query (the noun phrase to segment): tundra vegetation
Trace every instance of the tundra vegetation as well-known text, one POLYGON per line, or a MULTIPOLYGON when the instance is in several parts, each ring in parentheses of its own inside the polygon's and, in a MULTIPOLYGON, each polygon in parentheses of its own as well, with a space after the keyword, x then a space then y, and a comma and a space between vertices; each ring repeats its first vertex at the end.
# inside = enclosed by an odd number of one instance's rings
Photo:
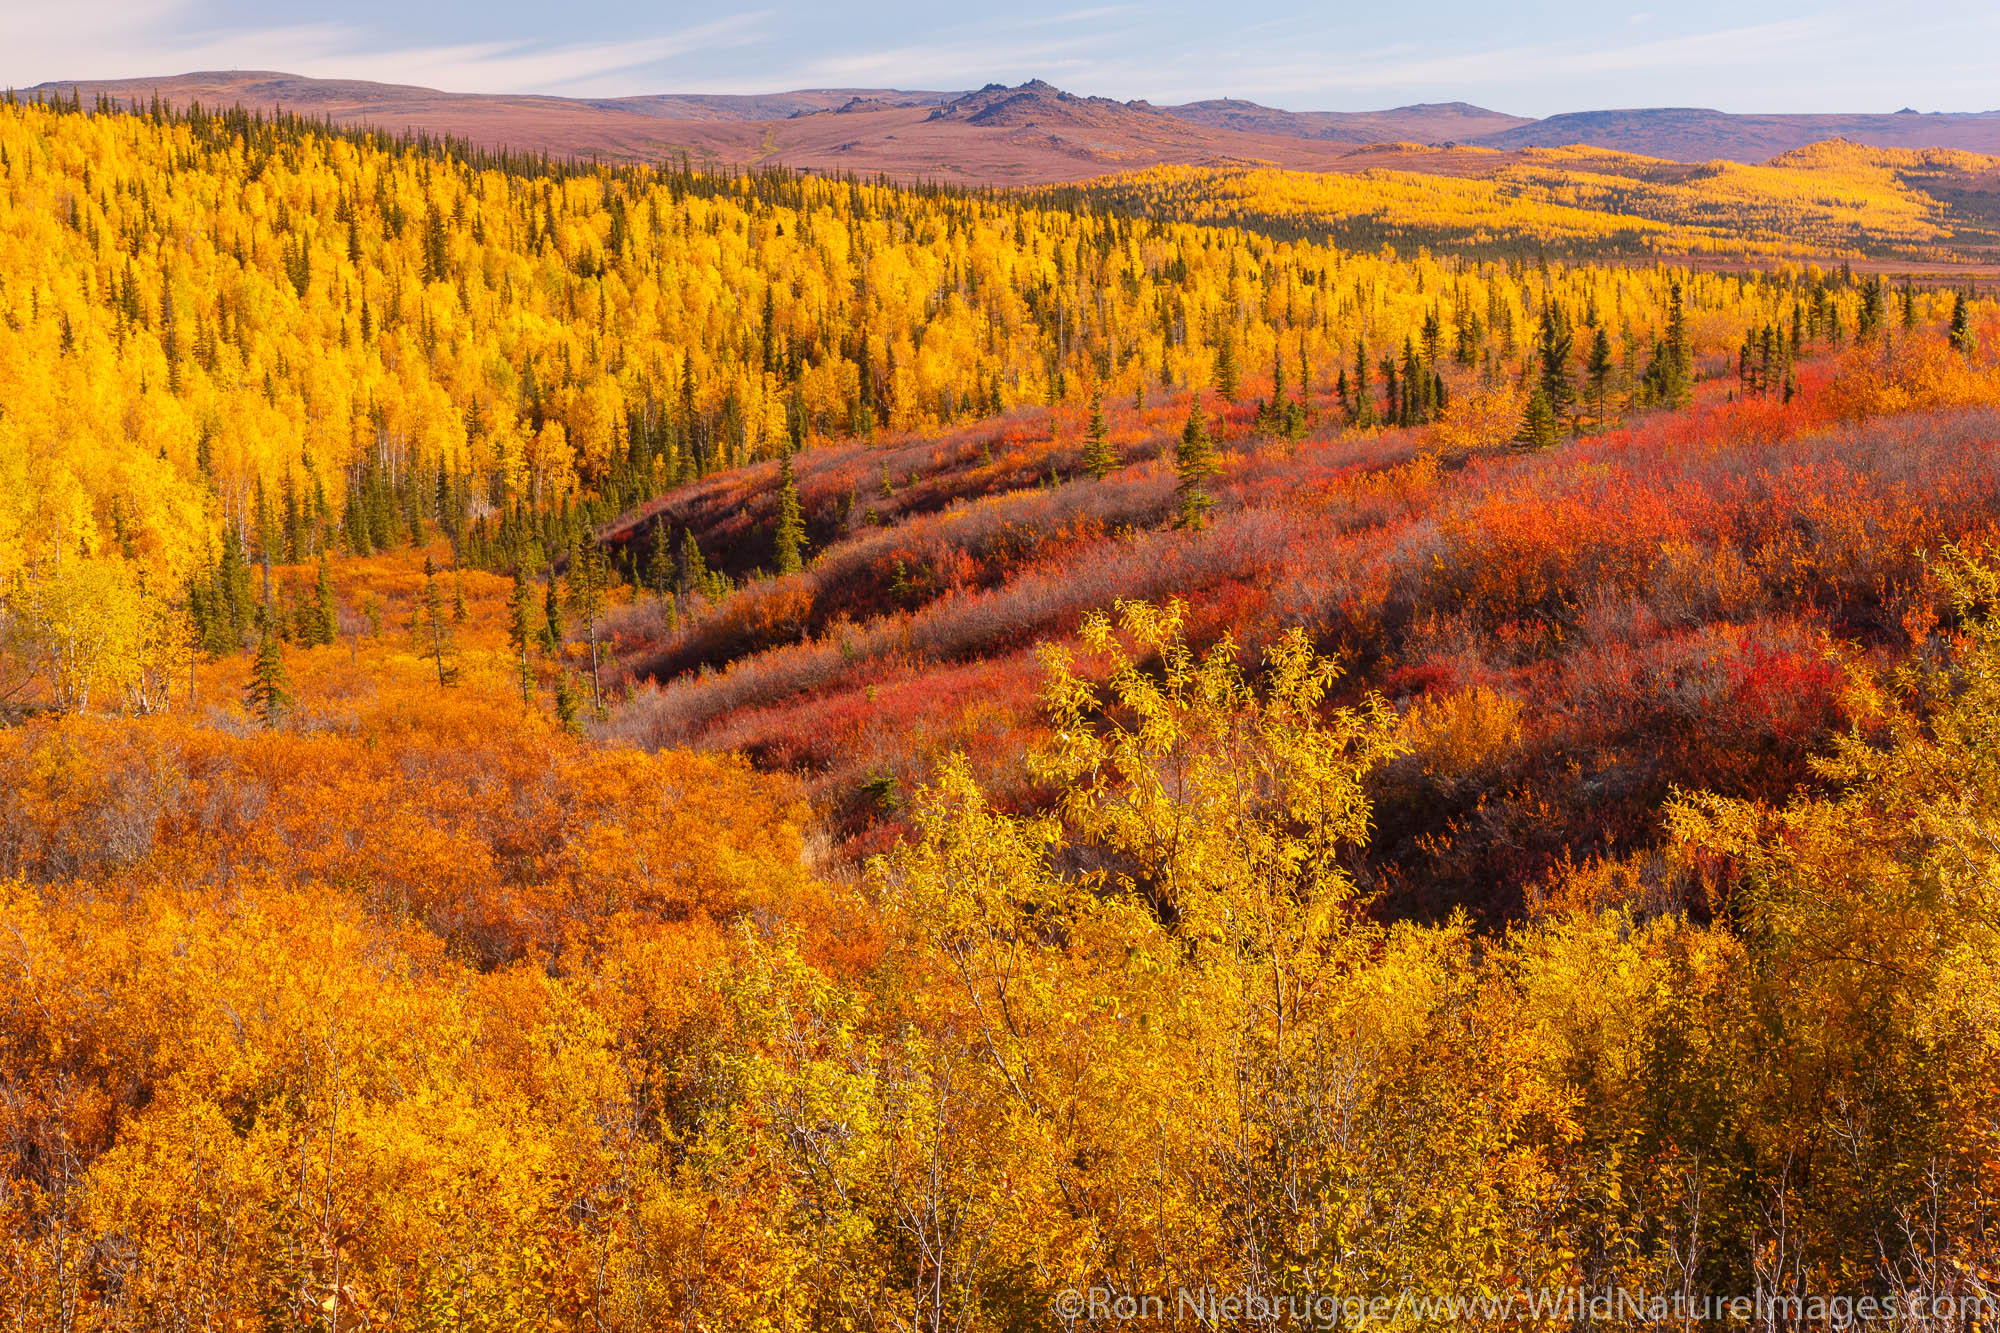
POLYGON ((1670 1297, 1985 1299, 2000 1268, 2000 320, 1990 296, 1852 271, 1860 253, 1943 245, 1951 219, 1898 193, 1900 157, 1831 145, 1712 185, 1548 153, 1501 198, 1375 195, 1437 248, 1347 250, 1295 223, 1346 209, 1351 184, 1244 171, 1148 173, 1076 191, 1009 196, 790 175, 588 168, 229 113, 11 103, 0 110, 0 1277, 0 1312, 17 1328, 1041 1329, 1063 1323, 1059 1292, 1243 1291, 1266 1301, 1618 1287, 1670 1297), (1625 255, 1635 228, 1686 255, 1811 205, 1816 255, 1733 272, 1625 255), (1561 171, 1626 173, 1629 191, 1558 189, 1561 171))

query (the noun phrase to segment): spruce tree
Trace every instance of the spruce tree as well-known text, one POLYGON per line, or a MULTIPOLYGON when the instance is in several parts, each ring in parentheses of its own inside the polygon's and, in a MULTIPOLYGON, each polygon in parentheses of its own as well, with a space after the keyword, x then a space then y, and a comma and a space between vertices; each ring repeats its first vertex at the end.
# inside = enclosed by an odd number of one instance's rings
POLYGON ((1681 286, 1676 282, 1670 289, 1665 335, 1655 345, 1652 358, 1641 380, 1647 400, 1661 406, 1676 408, 1688 406, 1692 399, 1692 349, 1687 333, 1681 286))
POLYGON ((1868 342, 1882 329, 1885 310, 1885 286, 1879 276, 1871 276, 1862 288, 1862 298, 1858 313, 1856 336, 1856 342, 1868 342))
POLYGON ((1206 525, 1208 513, 1214 502, 1206 487, 1206 482, 1220 470, 1214 447, 1205 425, 1204 415, 1198 399, 1190 413, 1176 452, 1178 512, 1176 526, 1196 531, 1206 525))
POLYGON ((218 639, 211 650, 218 653, 240 648, 243 638, 255 621, 255 604, 251 588, 251 576, 236 526, 231 523, 224 526, 222 549, 215 580, 218 604, 221 610, 218 639))
POLYGON ((1533 387, 1516 439, 1522 444, 1537 448, 1546 448, 1556 443, 1560 434, 1560 423, 1541 383, 1537 381, 1533 387))
POLYGON ((1425 424, 1430 418, 1430 377, 1424 367, 1413 340, 1406 337, 1405 350, 1402 365, 1403 395, 1399 423, 1406 426, 1425 424))
POLYGON ((250 678, 245 687, 246 704, 265 728, 275 728, 290 704, 289 679, 284 666, 280 644, 265 622, 252 663, 250 678))
POLYGON ((1569 412, 1575 403, 1575 393, 1568 366, 1573 344, 1573 335, 1566 319, 1559 308, 1552 304, 1544 311, 1539 336, 1540 388, 1548 406, 1559 422, 1569 412))
POLYGON ((558 584, 552 565, 546 570, 543 604, 543 624, 541 630, 541 643, 544 652, 553 656, 560 650, 565 638, 565 629, 560 606, 558 584))
POLYGON ((709 573, 698 543, 691 528, 684 530, 679 559, 679 572, 680 588, 683 593, 706 592, 709 585, 709 573))
POLYGON ((1595 423, 1598 429, 1603 429, 1607 418, 1607 405, 1608 387, 1613 368, 1611 345, 1605 329, 1600 325, 1596 330, 1587 356, 1586 373, 1593 402, 1595 423))
POLYGON ((1964 293, 1955 293, 1948 334, 1950 345, 1961 354, 1969 356, 1972 349, 1972 341, 1970 333, 1968 303, 1964 293))
POLYGON ((591 699, 594 712, 602 714, 597 627, 606 602, 607 571, 602 550, 587 534, 573 550, 566 582, 565 593, 569 611, 582 625, 589 648, 591 661, 591 699))
POLYGON ((524 705, 531 703, 534 677, 530 657, 530 650, 536 638, 533 598, 530 582, 516 569, 509 598, 508 642, 516 661, 517 679, 524 705))
POLYGON ((1313 386, 1311 366, 1308 356, 1305 335, 1301 333, 1298 346, 1299 388, 1292 402, 1292 420, 1289 424, 1288 434, 1295 438, 1317 419, 1317 410, 1313 402, 1313 386))
POLYGON ((787 451, 780 460, 777 528, 774 543, 774 562, 778 575, 785 575, 797 572, 802 568, 802 549, 806 540, 791 453, 787 451))
POLYGON ((440 687, 448 687, 456 680, 455 647, 450 617, 445 604, 445 593, 438 580, 436 564, 426 555, 423 572, 425 581, 419 601, 413 627, 417 635, 420 655, 433 661, 440 687))
POLYGON ((1369 427, 1375 425, 1376 417, 1370 380, 1371 376, 1365 339, 1357 339, 1353 385, 1353 405, 1350 412, 1351 423, 1358 427, 1369 427))
POLYGON ((1218 350, 1216 373, 1217 389, 1225 401, 1235 403, 1240 391, 1240 378, 1234 334, 1232 329, 1221 338, 1218 350))
POLYGON ((1693 350, 1687 328, 1682 286, 1677 282, 1671 288, 1668 310, 1666 344, 1675 376, 1673 406, 1684 406, 1691 400, 1693 379, 1693 350))
POLYGON ((1292 415, 1286 394, 1286 381, 1282 346, 1274 347, 1273 364, 1273 386, 1271 399, 1261 415, 1260 427, 1274 433, 1283 433, 1292 415))
POLYGON ((579 733, 579 700, 570 682, 569 675, 565 672, 558 677, 554 694, 554 705, 557 721, 563 729, 572 733, 579 733))
POLYGON ((1093 397, 1091 417, 1087 428, 1083 460, 1085 468, 1093 478, 1101 481, 1117 468, 1118 460, 1108 441, 1108 431, 1102 407, 1101 395, 1093 397))
POLYGON ((666 596, 674 591, 675 568, 664 524, 657 524, 654 529, 646 567, 646 581, 649 588, 657 595, 666 596))
POLYGON ((315 604, 312 610, 313 628, 316 632, 315 639, 319 645, 330 646, 336 642, 339 630, 338 608, 331 582, 329 561, 323 552, 318 561, 315 585, 315 604))
POLYGON ((273 605, 272 575, 273 549, 279 539, 274 515, 261 474, 256 479, 255 494, 255 525, 258 563, 261 569, 261 600, 266 611, 273 605))
POLYGON ((346 498, 341 531, 351 554, 363 557, 373 554, 368 522, 363 508, 362 497, 358 487, 350 484, 346 498))

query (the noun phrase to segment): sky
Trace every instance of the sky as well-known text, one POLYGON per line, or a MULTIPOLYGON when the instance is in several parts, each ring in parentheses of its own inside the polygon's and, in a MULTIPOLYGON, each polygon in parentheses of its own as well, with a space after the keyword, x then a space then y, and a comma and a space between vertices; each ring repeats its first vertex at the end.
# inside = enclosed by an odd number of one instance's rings
POLYGON ((527 92, 596 97, 663 92, 769 92, 812 87, 967 88, 1040 76, 1073 92, 1170 103, 1228 95, 1295 110, 1367 110, 1427 101, 1467 101, 1524 116, 1616 107, 1705 106, 1734 112, 2000 110, 2000 8, 1990 0, 1934 0, 1924 3, 1675 0, 1628 6, 1578 0, 1511 6, 1492 0, 1390 3, 1135 3, 1076 8, 1043 0, 846 5, 780 0, 731 7, 666 0, 309 0, 0 0, 0 85, 23 88, 51 80, 123 78, 234 68, 410 83, 459 92, 527 92))

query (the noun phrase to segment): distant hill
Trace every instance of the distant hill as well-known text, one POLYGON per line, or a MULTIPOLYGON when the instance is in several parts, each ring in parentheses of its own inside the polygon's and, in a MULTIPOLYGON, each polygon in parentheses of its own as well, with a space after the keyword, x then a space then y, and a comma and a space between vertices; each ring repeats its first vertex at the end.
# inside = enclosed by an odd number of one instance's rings
POLYGON ((146 103, 155 96, 172 105, 282 107, 345 125, 369 125, 393 132, 420 129, 489 146, 623 160, 655 160, 683 152, 712 167, 741 167, 777 163, 815 170, 1007 185, 1064 182, 1153 165, 1272 165, 1308 170, 1347 170, 1355 142, 1214 126, 1141 103, 1073 95, 1040 80, 961 93, 883 89, 826 89, 757 96, 663 95, 604 99, 455 94, 417 87, 247 71, 131 80, 43 84, 27 92, 146 103))
POLYGON ((1948 148, 1987 154, 2000 153, 2000 110, 1979 113, 1807 114, 1742 115, 1701 108, 1657 108, 1566 113, 1485 134, 1478 142, 1496 148, 1557 147, 1579 144, 1686 162, 1722 159, 1754 164, 1810 144, 1836 138, 1873 147, 1896 148, 1948 148))
POLYGON ((746 121, 775 120, 826 111, 931 106, 962 96, 961 92, 919 91, 888 89, 815 89, 763 95, 659 94, 588 100, 591 106, 613 111, 630 112, 667 119, 746 121))
POLYGON ((953 99, 933 110, 926 120, 935 121, 953 119, 969 125, 1016 127, 1044 124, 1095 128, 1132 127, 1143 122, 1153 130, 1171 132, 1166 118, 1143 103, 1125 103, 1102 97, 1082 97, 1070 94, 1038 78, 1013 87, 993 84, 953 99))
POLYGON ((1196 124, 1251 133, 1365 144, 1406 141, 1428 144, 1447 142, 1476 142, 1487 136, 1537 123, 1532 120, 1460 102, 1419 104, 1375 112, 1301 112, 1280 110, 1237 99, 1217 99, 1161 108, 1165 113, 1196 124))
POLYGON ((148 102, 155 96, 175 107, 195 101, 212 108, 239 105, 258 110, 284 109, 348 126, 366 125, 391 132, 420 131, 463 138, 485 146, 629 160, 656 159, 677 146, 659 113, 619 104, 673 99, 616 99, 600 102, 552 97, 447 93, 422 87, 353 80, 322 80, 269 71, 197 72, 165 78, 46 83, 26 91, 31 95, 79 94, 87 104, 100 94, 123 103, 148 102))
POLYGON ((1168 106, 1077 95, 1040 80, 969 91, 838 88, 749 95, 661 94, 596 99, 448 93, 416 86, 308 78, 270 71, 231 71, 109 81, 46 83, 27 92, 145 101, 286 108, 339 123, 456 136, 487 146, 645 162, 683 153, 708 166, 738 168, 775 162, 815 170, 1011 185, 1066 182, 1156 165, 1271 166, 1314 171, 1357 171, 1386 165, 1440 174, 1481 174, 1513 164, 1523 149, 1581 144, 1688 164, 1721 159, 1754 164, 1829 138, 1882 148, 1944 148, 2000 154, 2000 113, 1738 115, 1695 107, 1575 112, 1534 120, 1461 102, 1429 103, 1368 112, 1289 111, 1231 98, 1168 106), (1444 144, 1460 152, 1415 152, 1444 144))
POLYGON ((323 80, 270 71, 201 72, 164 78, 48 83, 26 90, 29 96, 79 93, 87 103, 100 94, 126 103, 147 102, 156 95, 170 105, 243 106, 263 110, 282 108, 348 126, 368 125, 392 132, 416 130, 462 138, 486 146, 625 160, 653 160, 681 150, 724 163, 755 153, 760 123, 831 110, 859 101, 898 107, 928 107, 960 93, 857 88, 804 90, 770 95, 665 94, 596 99, 490 94, 454 94, 422 87, 355 80, 323 80), (691 132, 686 125, 716 127, 691 132))

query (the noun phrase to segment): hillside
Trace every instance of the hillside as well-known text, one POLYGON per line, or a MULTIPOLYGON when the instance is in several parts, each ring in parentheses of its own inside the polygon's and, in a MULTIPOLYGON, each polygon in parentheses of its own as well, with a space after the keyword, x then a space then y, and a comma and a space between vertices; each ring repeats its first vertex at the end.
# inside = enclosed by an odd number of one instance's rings
MULTIPOLYGON (((1895 314, 1936 324, 1956 296, 1856 280, 1826 265, 1755 276, 1520 257, 1577 236, 1609 251, 1629 231, 1664 247, 1755 240, 1674 222, 1435 192, 1408 196, 1398 226, 1461 218, 1457 242, 1504 241, 1503 260, 1394 251, 1275 239, 1226 207, 1247 199, 1271 216, 1326 207, 1325 178, 1187 173, 1131 178, 1081 211, 1058 200, 899 190, 771 173, 722 179, 668 171, 502 171, 429 149, 337 137, 233 114, 157 121, 26 106, 0 110, 0 142, 15 182, 0 221, 8 283, 0 361, 0 577, 84 578, 116 628, 67 643, 56 699, 155 694, 178 649, 149 628, 190 585, 227 602, 229 615, 200 631, 215 646, 247 631, 251 608, 230 591, 248 545, 324 550, 336 528, 350 548, 382 546, 444 495, 468 559, 498 565, 558 562, 581 528, 622 506, 815 440, 947 434, 973 421, 1076 401, 1094 386, 1116 403, 1162 403, 1204 385, 1237 399, 1256 378, 1280 372, 1317 412, 1385 376, 1384 415, 1414 425, 1495 397, 1558 306, 1595 332, 1571 332, 1571 360, 1597 332, 1631 402, 1677 399, 1692 356, 1725 357, 1785 329, 1781 360, 1879 328, 1895 314), (149 164, 172 143, 172 197, 148 189, 149 164), (171 262, 137 263, 151 237, 171 262)), ((837 499, 847 527, 898 512, 909 474, 863 471, 837 499)), ((1910 200, 1861 194, 1847 223, 1908 244, 1933 223, 1910 200)), ((757 568, 741 527, 756 508, 746 496, 702 539, 732 579, 757 568)), ((1383 179, 1346 177, 1373 199, 1388 195, 1383 179)), ((1964 166, 1913 158, 1910 171, 1964 166)))
MULTIPOLYGON (((1509 446, 1522 397, 1449 377, 1460 405, 1430 429, 1355 433, 1334 394, 1312 394, 1302 439, 1273 435, 1249 397, 1206 405, 1225 452, 1212 521, 1201 533, 1177 532, 1174 440, 1191 407, 1185 397, 1105 410, 1115 464, 1097 481, 1086 465, 1090 407, 1032 411, 944 433, 812 450, 793 464, 812 564, 798 575, 763 581, 779 495, 775 465, 713 477, 634 512, 602 531, 633 567, 670 581, 689 542, 743 584, 725 595, 691 591, 670 623, 660 603, 639 602, 610 622, 621 666, 653 685, 619 712, 612 734, 650 746, 691 744, 748 753, 762 765, 798 774, 860 846, 949 752, 964 751, 981 781, 1013 800, 1022 753, 1038 742, 1036 641, 1072 633, 1086 614, 1120 599, 1188 599, 1190 632, 1205 641, 1226 633, 1252 655, 1301 622, 1350 667, 1343 694, 1366 687, 1473 735, 1436 743, 1483 745, 1479 773, 1436 786, 1407 772, 1379 791, 1371 873, 1393 912, 1519 911, 1519 895, 1594 838, 1600 850, 1645 846, 1654 813, 1677 786, 1776 800, 1808 776, 1805 758, 1839 716, 1836 677, 1813 644, 1821 629, 1863 654, 1902 640, 1911 592, 1925 581, 1913 552, 1980 533, 2000 518, 1994 413, 1842 425, 1826 377, 1863 374, 1822 354, 1798 403, 1722 401, 1738 380, 1730 357, 1702 355, 1714 382, 1693 418, 1642 418, 1557 453, 1523 455, 1509 446), (1838 510, 1844 533, 1799 532, 1838 510), (1536 793, 1529 807, 1498 804, 1499 791, 1536 793)), ((1620 371, 1616 398, 1629 401, 1637 383, 1620 371)), ((1971 401, 2000 404, 1990 382, 1971 401)), ((1896 376, 1929 375, 1915 359, 1896 376)))
POLYGON ((1358 144, 1409 142, 1426 144, 1482 142, 1487 136, 1536 124, 1533 120, 1459 102, 1420 104, 1376 112, 1302 112, 1281 110, 1238 99, 1216 99, 1159 108, 1167 114, 1198 124, 1265 135, 1328 140, 1358 144))
POLYGON ((447 94, 425 89, 258 73, 211 73, 157 79, 47 84, 28 92, 148 105, 156 95, 168 106, 246 107, 267 111, 281 107, 343 125, 447 135, 488 147, 646 163, 685 153, 701 163, 732 168, 776 163, 823 172, 916 176, 973 184, 1011 184, 1081 179, 1111 170, 1165 163, 1275 162, 1306 169, 1336 169, 1347 143, 1207 127, 1142 105, 1073 96, 1042 82, 958 94, 856 89, 738 98, 664 95, 592 100, 447 94))
MULTIPOLYGON (((1115 197, 549 161, 256 116, 5 103, 0 128, 0 1307, 20 1329, 545 1329, 1009 1332, 1185 1326, 1170 1292, 1211 1298, 1203 1326, 1955 1328, 1988 1309, 2000 1247, 2000 301, 1949 281, 1904 283, 1805 244, 1937 247, 1936 186, 1976 196, 1993 164, 1959 154, 1819 144, 1762 167, 1681 164, 1598 150, 1367 149, 1505 164, 1480 178, 1154 167, 1115 178, 1115 197), (1414 244, 1333 245, 1311 222, 1374 198, 1414 244), (1627 241, 1766 248, 1766 265, 1619 260, 1627 241)), ((1026 87, 912 108, 853 98, 798 124, 926 123, 1083 162, 1110 135, 1194 134, 1163 113, 1026 87)))
MULTIPOLYGON (((109 81, 44 83, 27 94, 105 96, 146 105, 155 95, 172 106, 284 108, 347 125, 455 136, 486 147, 643 162, 682 152, 718 167, 781 163, 797 168, 1008 185, 1047 183, 1154 165, 1269 165, 1311 171, 1354 171, 1378 164, 1371 149, 1386 144, 1463 145, 1497 149, 1504 163, 1519 149, 1585 146, 1688 164, 1720 160, 1751 164, 1830 138, 1883 148, 1941 148, 2000 155, 2000 113, 1747 116, 1685 107, 1568 113, 1536 121, 1453 101, 1366 112, 1293 112, 1227 98, 1172 106, 1073 95, 1040 80, 967 92, 829 89, 743 96, 663 94, 591 99, 443 93, 421 88, 246 71, 109 81)), ((1463 170, 1463 159, 1446 155, 1415 165, 1419 170, 1463 170)))
POLYGON ((1667 254, 1730 257, 1898 256, 1934 265, 1990 262, 2000 239, 2000 159, 1951 152, 1877 149, 1833 142, 1794 151, 1760 166, 1718 161, 1694 165, 1583 148, 1527 149, 1506 156, 1488 150, 1405 147, 1356 154, 1351 172, 1307 173, 1242 168, 1202 171, 1169 168, 1101 178, 1046 196, 1141 215, 1252 228, 1274 236, 1322 239, 1344 246, 1430 246, 1465 253, 1517 251, 1525 241, 1551 252, 1623 255, 1667 254))
POLYGON ((1836 138, 1879 148, 1944 148, 1989 155, 2000 154, 2000 112, 1946 113, 1743 115, 1696 108, 1655 108, 1567 113, 1489 133, 1478 141, 1494 148, 1561 147, 1577 144, 1685 162, 1721 159, 1753 164, 1817 142, 1836 138))
POLYGON ((960 97, 961 93, 864 88, 814 89, 763 95, 693 94, 656 94, 590 100, 590 105, 610 110, 633 112, 673 120, 768 121, 828 111, 846 111, 863 105, 878 109, 937 105, 960 97))

